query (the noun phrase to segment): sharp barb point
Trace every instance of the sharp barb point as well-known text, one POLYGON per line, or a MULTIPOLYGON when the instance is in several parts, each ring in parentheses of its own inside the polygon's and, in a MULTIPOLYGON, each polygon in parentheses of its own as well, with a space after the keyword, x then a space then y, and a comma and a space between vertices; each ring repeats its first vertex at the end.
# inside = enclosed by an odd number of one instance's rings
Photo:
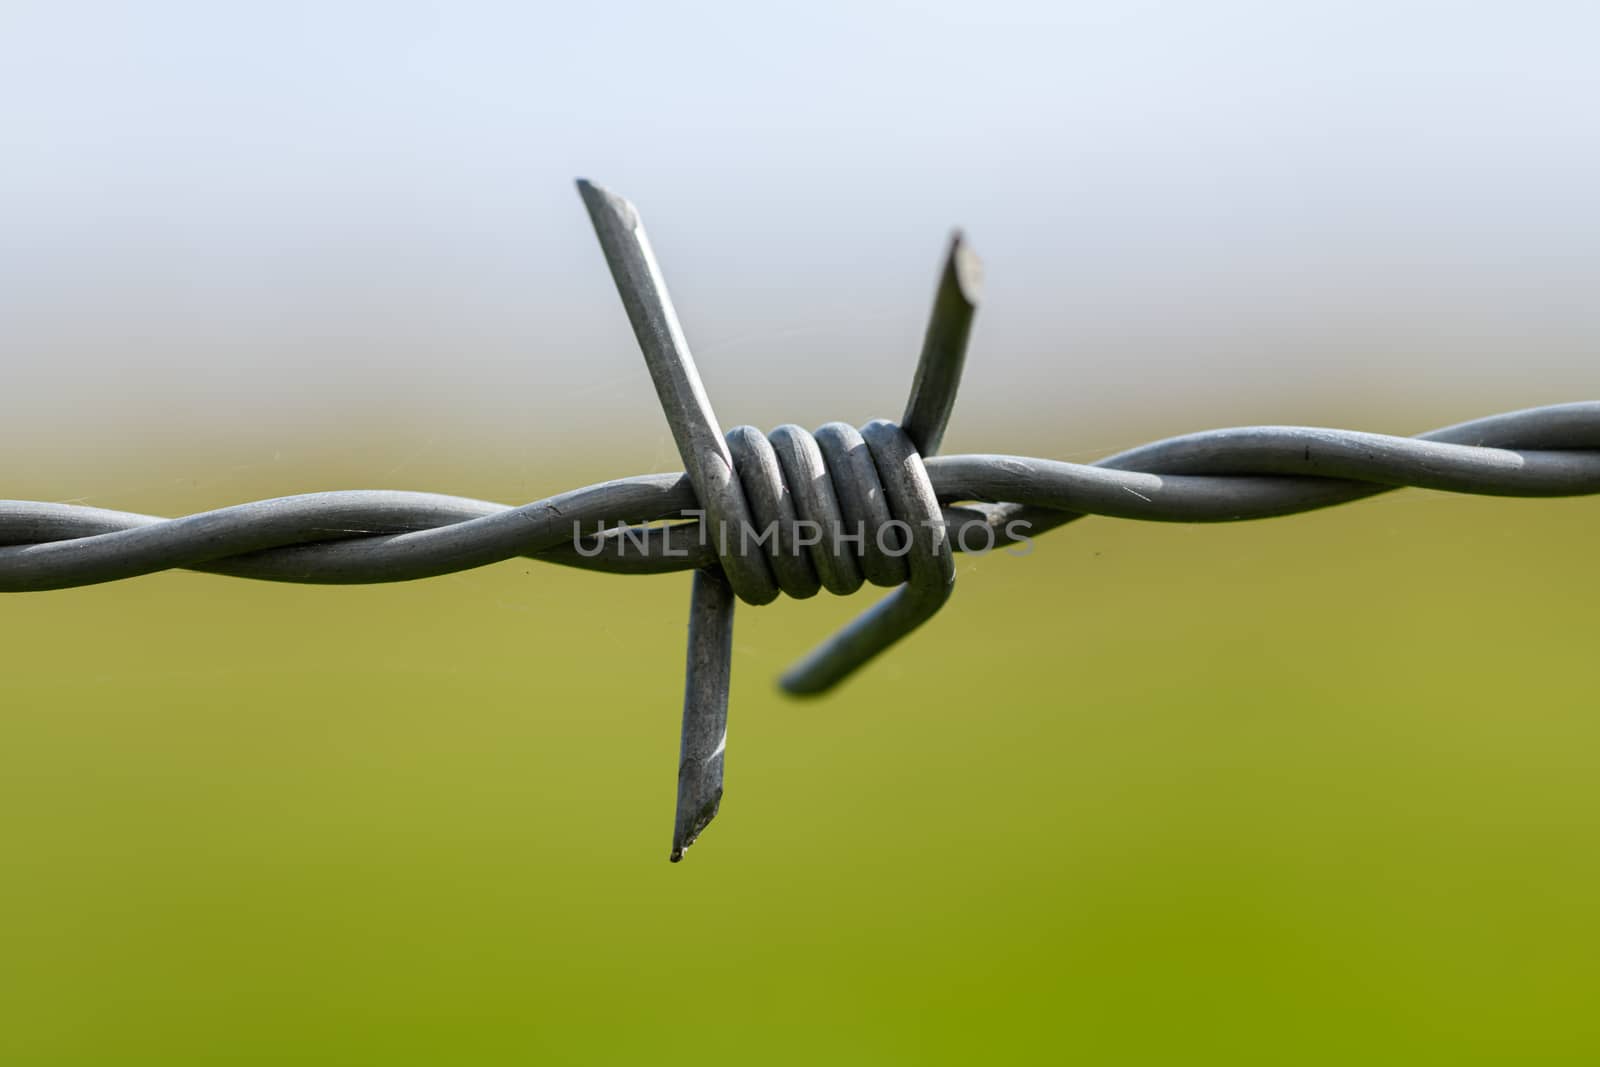
POLYGON ((966 240, 962 230, 953 231, 948 260, 955 282, 961 295, 971 307, 975 308, 981 302, 984 283, 984 274, 982 261, 966 240))
MULTIPOLYGON (((628 229, 637 227, 639 220, 637 209, 629 200, 585 178, 577 178, 575 184, 593 221, 599 227, 601 214, 608 212, 615 214, 628 229)), ((613 252, 607 248, 608 263, 613 252)))

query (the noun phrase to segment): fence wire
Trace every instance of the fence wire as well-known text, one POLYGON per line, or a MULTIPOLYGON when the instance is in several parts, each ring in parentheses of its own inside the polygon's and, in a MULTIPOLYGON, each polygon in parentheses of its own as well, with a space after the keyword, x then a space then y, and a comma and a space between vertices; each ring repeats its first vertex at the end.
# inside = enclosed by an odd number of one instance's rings
POLYGON ((634 206, 586 182, 579 185, 687 469, 683 473, 634 476, 592 485, 515 507, 466 498, 415 492, 356 490, 287 496, 173 518, 50 502, 0 501, 0 592, 40 591, 109 582, 176 568, 281 582, 352 584, 404 581, 442 575, 518 557, 628 575, 695 570, 677 811, 671 856, 676 861, 715 814, 722 794, 733 604, 828 592, 845 595, 868 583, 899 589, 784 675, 784 688, 802 695, 827 690, 931 616, 948 600, 955 576, 951 555, 1033 537, 1087 515, 1169 522, 1230 522, 1312 511, 1404 487, 1496 496, 1552 497, 1600 493, 1600 401, 1566 403, 1494 415, 1409 437, 1311 427, 1265 426, 1215 430, 1160 440, 1087 465, 1012 455, 934 456, 954 404, 979 286, 978 263, 958 235, 950 246, 907 410, 899 424, 784 426, 767 435, 745 426, 723 435, 714 417, 634 206))
MULTIPOLYGON (((716 546, 699 517, 672 525, 634 526, 703 512, 686 474, 643 474, 592 485, 516 507, 448 495, 380 490, 322 492, 270 499, 174 518, 51 502, 0 500, 0 592, 59 589, 114 581, 177 568, 282 582, 352 584, 404 581, 446 574, 522 557, 594 570, 635 574, 670 573, 717 564, 716 546)), ((1600 493, 1600 400, 1528 409, 1479 419, 1408 438, 1334 429, 1269 425, 1207 431, 1155 442, 1085 465, 1041 458, 984 454, 930 457, 924 461, 955 552, 1008 543, 1007 528, 1031 536, 1087 515, 1171 522, 1231 522, 1311 511, 1406 487, 1495 496, 1558 497, 1600 493)))

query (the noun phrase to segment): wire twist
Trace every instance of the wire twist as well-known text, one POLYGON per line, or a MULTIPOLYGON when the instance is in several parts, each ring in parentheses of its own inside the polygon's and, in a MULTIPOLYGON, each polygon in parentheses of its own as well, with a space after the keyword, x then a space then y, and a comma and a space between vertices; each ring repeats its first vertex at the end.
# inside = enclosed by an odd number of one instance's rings
MULTIPOLYGON (((369 584, 435 577, 519 557, 610 574, 666 574, 715 565, 719 558, 682 472, 625 477, 518 506, 438 494, 382 490, 321 492, 254 502, 176 518, 52 502, 0 500, 0 593, 75 588, 180 568, 269 581, 315 584, 369 584), (636 525, 663 519, 685 519, 670 525, 636 525)), ((1087 515, 1162 522, 1233 522, 1309 512, 1406 487, 1488 496, 1561 497, 1600 493, 1600 400, 1508 412, 1408 438, 1336 429, 1281 426, 1212 430, 1145 445, 1088 465, 1024 456, 972 455, 932 457, 924 462, 953 552, 975 551, 1016 540, 1005 527, 1030 537, 1087 515)))

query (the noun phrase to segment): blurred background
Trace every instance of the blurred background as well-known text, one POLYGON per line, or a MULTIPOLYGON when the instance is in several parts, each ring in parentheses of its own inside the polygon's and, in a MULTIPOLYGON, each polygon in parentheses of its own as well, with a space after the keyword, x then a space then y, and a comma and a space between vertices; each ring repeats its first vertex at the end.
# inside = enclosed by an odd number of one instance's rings
MULTIPOLYGON (((740 610, 726 805, 684 865, 668 867, 687 578, 613 578, 518 562, 422 583, 370 588, 285 588, 183 573, 0 602, 0 1058, 19 1064, 845 1062, 1592 1063, 1600 1051, 1592 1004, 1600 939, 1593 666, 1595 501, 1494 501, 1405 491, 1321 514, 1207 529, 1090 519, 1039 541, 1032 556, 964 559, 952 608, 831 700, 787 703, 771 678, 872 595, 740 610)), ((639 204, 723 424, 897 417, 905 398, 947 230, 962 225, 986 263, 988 286, 946 451, 1025 452, 1081 462, 1160 436, 1235 423, 1309 423, 1397 433, 1600 392, 1598 15, 1582 3, 384 4, 10 3, 0 4, 0 495, 173 514, 319 488, 405 488, 522 502, 607 477, 680 467, 571 179, 590 176, 639 204)))

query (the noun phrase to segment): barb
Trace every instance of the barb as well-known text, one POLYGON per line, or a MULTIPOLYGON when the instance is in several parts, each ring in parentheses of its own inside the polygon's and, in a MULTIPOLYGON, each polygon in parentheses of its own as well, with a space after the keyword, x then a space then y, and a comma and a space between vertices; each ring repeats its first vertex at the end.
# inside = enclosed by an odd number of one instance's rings
MULTIPOLYGON (((821 694, 934 616, 952 594, 955 571, 949 540, 923 458, 936 453, 953 410, 978 297, 981 269, 979 262, 958 231, 952 237, 901 428, 880 419, 863 428, 862 439, 883 482, 893 519, 910 527, 908 582, 823 644, 783 675, 779 684, 793 695, 821 694)), ((850 485, 860 487, 870 484, 866 468, 850 485)))
POLYGON ((578 183, 687 470, 680 474, 634 476, 589 486, 516 507, 436 494, 363 490, 284 496, 173 519, 73 505, 0 500, 0 592, 72 588, 180 568, 272 581, 351 584, 415 580, 521 557, 595 570, 644 575, 694 569, 677 813, 671 857, 676 861, 715 815, 722 796, 734 602, 855 592, 865 583, 901 587, 783 676, 790 693, 815 694, 831 687, 932 616, 948 600, 954 579, 952 552, 982 550, 1041 534, 1089 514, 1150 521, 1229 522, 1302 513, 1405 487, 1500 496, 1568 496, 1600 493, 1600 400, 1513 411, 1408 437, 1323 428, 1268 426, 1206 431, 1144 445, 1088 465, 1008 455, 934 456, 953 408, 976 306, 980 267, 958 235, 951 241, 903 424, 782 426, 767 436, 748 426, 721 433, 636 210, 626 201, 582 181, 578 183))
MULTIPOLYGON (((733 457, 706 394, 639 215, 631 203, 581 179, 577 183, 619 293, 631 321, 693 489, 717 528, 747 528, 751 516, 734 471, 733 457)), ((675 863, 716 815, 722 793, 735 605, 734 594, 759 605, 775 599, 779 591, 772 572, 760 555, 722 553, 720 573, 709 568, 696 572, 691 599, 677 804, 670 858, 675 863)))

